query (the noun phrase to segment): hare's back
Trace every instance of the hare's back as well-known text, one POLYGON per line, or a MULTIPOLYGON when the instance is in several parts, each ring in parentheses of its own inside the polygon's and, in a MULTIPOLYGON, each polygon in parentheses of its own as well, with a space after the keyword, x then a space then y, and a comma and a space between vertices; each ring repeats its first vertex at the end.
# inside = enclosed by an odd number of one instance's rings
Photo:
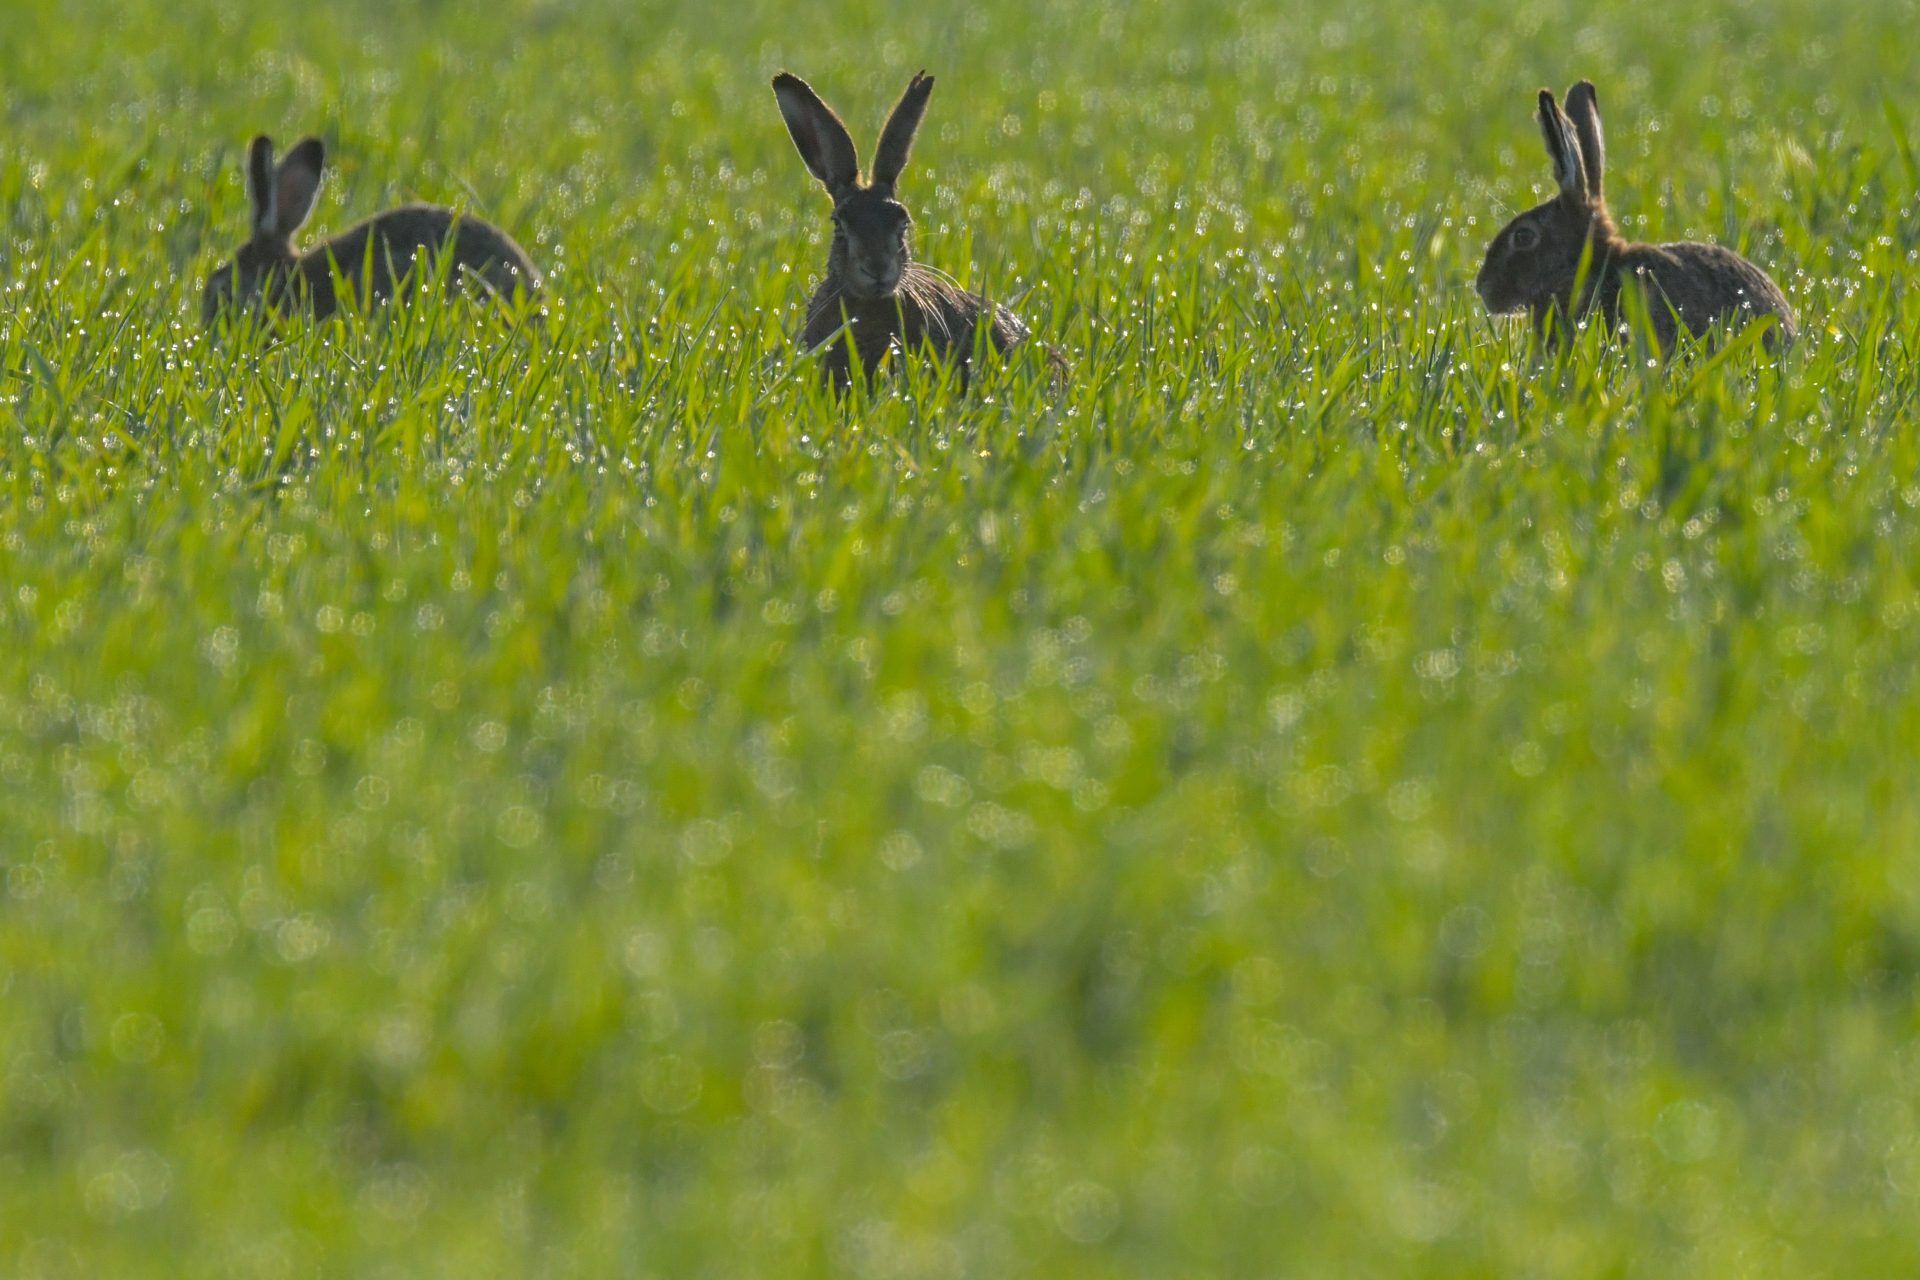
POLYGON ((481 218, 436 205, 410 204, 377 214, 328 241, 325 249, 344 269, 355 270, 371 256, 377 275, 386 275, 389 263, 393 271, 404 272, 413 262, 430 260, 450 244, 455 265, 474 273, 505 294, 517 285, 532 293, 542 282, 528 255, 506 232, 481 218))
POLYGON ((991 344, 997 353, 1004 354, 1028 338, 1028 328, 1014 312, 978 294, 960 288, 939 275, 918 266, 909 267, 907 283, 903 288, 914 304, 906 310, 910 337, 922 337, 938 346, 966 354, 971 352, 977 327, 985 322, 991 344))
POLYGON ((987 303, 983 304, 991 309, 991 336, 996 350, 1004 354, 1027 340, 1031 332, 1029 326, 1015 313, 1006 307, 996 303, 987 303))
POLYGON ((1785 295, 1765 271, 1741 255, 1722 246, 1698 242, 1680 242, 1647 247, 1632 265, 1654 280, 1690 330, 1702 333, 1716 321, 1730 318, 1738 322, 1769 316, 1776 317, 1782 337, 1790 341, 1796 336, 1796 323, 1785 295))

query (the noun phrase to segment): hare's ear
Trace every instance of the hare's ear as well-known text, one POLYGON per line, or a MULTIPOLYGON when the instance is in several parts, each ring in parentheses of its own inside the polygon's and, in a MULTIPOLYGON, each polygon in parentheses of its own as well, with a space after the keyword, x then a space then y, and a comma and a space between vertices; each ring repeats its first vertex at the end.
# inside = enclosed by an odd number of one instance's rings
POLYGON ((1539 107, 1538 116, 1547 151, 1553 163, 1555 178, 1563 198, 1583 203, 1587 200, 1587 184, 1579 145, 1572 124, 1557 105, 1550 91, 1543 89, 1539 92, 1539 107))
POLYGON ((275 233, 276 211, 272 140, 263 134, 253 138, 249 146, 246 173, 248 194, 252 210, 252 229, 255 236, 269 236, 275 233))
POLYGON ((308 137, 298 144, 279 163, 274 175, 276 234, 288 237, 303 224, 312 212, 321 181, 325 157, 324 144, 318 137, 308 137))
POLYGON ((872 170, 873 186, 891 191, 907 163, 914 138, 921 123, 935 80, 922 70, 915 75, 888 119, 877 145, 872 170))
POLYGON ((1566 100, 1566 113, 1575 126, 1583 159, 1589 197, 1596 201, 1603 198, 1605 155, 1604 137, 1597 102, 1597 92, 1591 81, 1581 80, 1569 90, 1566 100))
POLYGON ((796 147, 810 171, 837 198, 844 190, 857 186, 859 177, 857 156, 853 141, 844 124, 805 82, 784 71, 776 76, 772 83, 781 112, 796 147))

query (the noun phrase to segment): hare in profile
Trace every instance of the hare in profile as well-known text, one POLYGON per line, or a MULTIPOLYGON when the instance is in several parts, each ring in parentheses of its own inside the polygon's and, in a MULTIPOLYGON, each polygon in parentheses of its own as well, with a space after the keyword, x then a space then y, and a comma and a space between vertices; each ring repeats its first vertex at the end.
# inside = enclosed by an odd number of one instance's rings
POLYGON ((840 391, 851 383, 851 349, 870 377, 892 351, 927 349, 959 366, 963 380, 975 346, 977 327, 984 323, 994 351, 1003 354, 1028 338, 1028 327, 1008 309, 957 287, 948 278, 912 261, 909 247, 910 215, 896 197, 896 187, 935 82, 923 72, 915 75, 886 123, 875 151, 870 180, 863 185, 854 143, 844 124, 803 80, 783 72, 771 82, 782 114, 799 155, 833 200, 833 235, 826 276, 809 301, 801 341, 811 351, 845 330, 845 337, 821 358, 825 378, 840 391))
POLYGON ((451 281, 478 286, 510 299, 518 288, 529 294, 539 291, 541 279, 524 250, 504 232, 484 220, 435 205, 411 204, 381 212, 303 253, 295 250, 291 237, 314 209, 326 156, 321 139, 310 137, 297 144, 276 166, 271 139, 257 135, 248 151, 247 184, 252 210, 252 235, 235 257, 208 277, 203 296, 203 319, 210 325, 229 309, 256 309, 264 305, 286 312, 300 309, 320 319, 336 311, 335 272, 357 293, 373 299, 389 299, 414 268, 427 269, 444 248, 453 254, 451 281))
POLYGON ((1550 316, 1556 339, 1597 302, 1609 332, 1618 332, 1622 322, 1622 294, 1630 287, 1639 289, 1663 355, 1671 352, 1681 327, 1696 338, 1722 319, 1734 326, 1771 316, 1775 327, 1764 339, 1773 350, 1796 338, 1796 323, 1783 292, 1764 271, 1734 251, 1706 243, 1639 244, 1627 241, 1617 231, 1604 199, 1605 149, 1595 87, 1583 80, 1570 89, 1564 113, 1548 89, 1538 92, 1538 117, 1559 189, 1558 196, 1514 218, 1490 243, 1475 286, 1489 313, 1530 312, 1536 333, 1547 332, 1550 316))

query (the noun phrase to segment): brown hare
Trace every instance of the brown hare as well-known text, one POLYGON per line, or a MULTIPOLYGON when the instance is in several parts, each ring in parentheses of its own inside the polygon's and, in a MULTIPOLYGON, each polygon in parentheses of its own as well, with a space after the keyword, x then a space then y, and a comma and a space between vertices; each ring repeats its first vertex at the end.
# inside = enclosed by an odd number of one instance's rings
POLYGON ((912 261, 909 246, 911 218, 895 191, 935 83, 923 72, 915 75, 884 127, 873 158, 870 180, 863 185, 854 143, 845 125, 805 82, 784 72, 771 82, 783 117, 802 159, 833 200, 833 234, 826 277, 810 298, 800 341, 812 351, 845 329, 845 336, 822 357, 823 376, 837 389, 845 390, 851 382, 852 351, 870 378, 893 350, 929 350, 958 366, 964 381, 975 345, 977 327, 984 322, 993 350, 1003 354, 1028 338, 1027 326, 1008 309, 957 287, 942 275, 912 261))
POLYGON ((1796 338, 1796 323, 1783 292, 1763 270, 1735 252, 1710 244, 1690 242, 1653 245, 1628 242, 1616 229, 1604 199, 1605 146, 1594 85, 1582 80, 1569 91, 1564 113, 1548 90, 1538 92, 1538 116, 1560 195, 1514 218, 1491 242, 1476 282, 1478 294, 1493 315, 1529 311, 1536 332, 1564 338, 1569 322, 1588 314, 1596 301, 1610 334, 1622 328, 1623 293, 1630 287, 1638 288, 1663 355, 1671 352, 1681 328, 1697 337, 1721 320, 1734 326, 1769 316, 1775 324, 1764 340, 1775 350, 1796 338))
POLYGON ((445 246, 454 254, 452 281, 474 283, 507 299, 519 288, 529 294, 539 291, 541 279, 524 250, 503 231, 483 220, 439 206, 411 204, 381 212, 303 253, 295 250, 291 237, 313 210, 326 160, 322 140, 310 137, 299 143, 276 165, 271 139, 258 135, 248 151, 247 183, 252 209, 252 236, 238 254, 209 277, 203 294, 203 319, 211 325, 225 312, 270 306, 283 313, 299 310, 321 319, 336 311, 335 273, 370 299, 388 299, 416 265, 426 269, 445 246))

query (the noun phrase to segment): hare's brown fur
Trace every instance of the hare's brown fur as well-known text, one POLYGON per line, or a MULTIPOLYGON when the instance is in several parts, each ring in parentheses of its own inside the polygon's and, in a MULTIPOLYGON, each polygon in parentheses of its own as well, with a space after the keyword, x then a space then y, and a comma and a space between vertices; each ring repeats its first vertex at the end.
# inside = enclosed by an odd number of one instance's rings
POLYGON ((821 358, 823 376, 838 389, 850 386, 854 356, 871 377, 893 351, 928 351, 956 366, 965 379, 983 321, 993 350, 1003 354, 1027 339, 1028 329, 1012 311, 955 285, 940 274, 912 261, 909 244, 911 217, 894 194, 933 85, 932 77, 916 74, 889 118, 875 152, 870 181, 862 182, 852 138, 841 121, 807 84, 784 72, 772 81, 782 114, 801 157, 834 201, 834 234, 825 278, 809 301, 800 340, 810 350, 832 343, 821 358))
POLYGON ((1777 323, 1765 339, 1772 348, 1794 340, 1798 329, 1785 295, 1763 270, 1733 251, 1706 243, 1639 244, 1620 236, 1603 196, 1605 149, 1594 86, 1584 80, 1569 91, 1564 113, 1546 89, 1539 93, 1539 120, 1560 189, 1558 196, 1514 218, 1491 242, 1475 286, 1491 312, 1528 311, 1537 332, 1563 337, 1568 323, 1598 307, 1610 334, 1622 329, 1630 289, 1637 292, 1663 354, 1671 351, 1682 330, 1699 337, 1721 320, 1736 325, 1770 315, 1777 323))
POLYGON ((438 253, 450 246, 453 268, 448 282, 457 288, 471 276, 505 299, 513 296, 516 286, 534 292, 541 280, 524 250, 503 231, 489 223, 438 205, 410 204, 377 214, 301 254, 295 266, 314 316, 329 316, 338 306, 334 288, 335 263, 343 279, 375 300, 391 299, 399 283, 433 267, 438 253))
POLYGON ((202 311, 209 324, 229 306, 266 303, 282 311, 301 309, 320 319, 333 314, 340 304, 335 285, 336 275, 370 302, 391 299, 402 282, 433 269, 441 251, 451 252, 450 286, 477 284, 506 299, 518 289, 537 293, 542 281, 527 254, 507 233, 484 220, 436 205, 411 204, 381 212, 301 253, 294 248, 291 235, 307 217, 317 191, 325 154, 318 139, 303 140, 275 169, 270 140, 256 137, 249 155, 249 186, 254 205, 254 234, 233 260, 208 279, 202 311))
POLYGON ((975 346, 977 329, 983 318, 989 323, 988 338, 997 353, 1004 354, 1026 339, 1029 330, 1011 311, 960 288, 915 263, 908 262, 893 295, 881 298, 852 297, 831 272, 810 297, 801 342, 810 350, 821 347, 845 325, 847 338, 821 357, 826 377, 840 388, 851 381, 851 348, 864 370, 876 371, 895 348, 906 351, 929 349, 943 359, 957 361, 964 375, 975 346))

